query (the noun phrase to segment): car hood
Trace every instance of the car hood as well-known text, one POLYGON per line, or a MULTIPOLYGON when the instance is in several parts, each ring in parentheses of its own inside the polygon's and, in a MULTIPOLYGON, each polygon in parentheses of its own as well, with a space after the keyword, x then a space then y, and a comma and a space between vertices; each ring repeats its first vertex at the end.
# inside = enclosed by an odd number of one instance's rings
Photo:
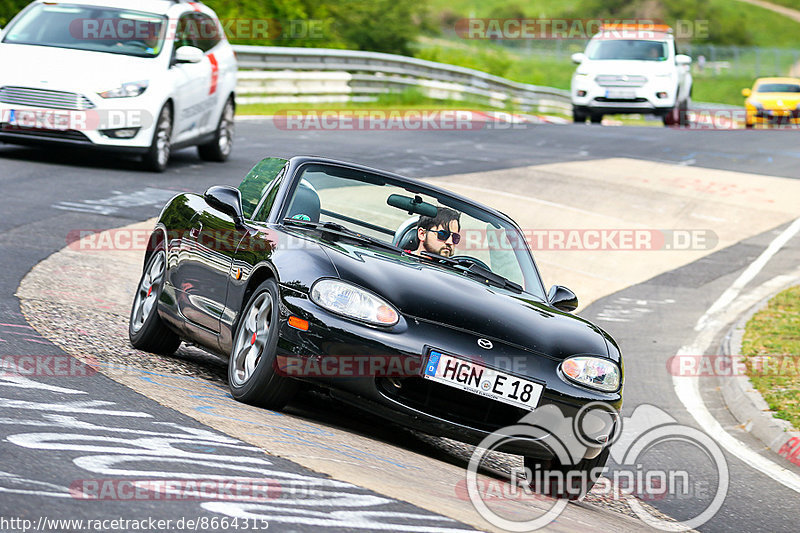
POLYGON ((800 93, 762 93, 750 97, 750 101, 754 104, 757 102, 766 108, 775 109, 795 109, 800 103, 800 93))
POLYGON ((10 44, 2 43, 0 47, 0 63, 3 67, 0 77, 0 85, 9 85, 71 91, 87 94, 99 92, 117 87, 123 82, 147 80, 158 62, 156 58, 142 58, 115 54, 41 46, 10 44))
POLYGON ((644 75, 649 77, 659 74, 669 74, 675 72, 675 63, 666 61, 625 60, 586 60, 578 67, 577 71, 582 74, 597 75, 644 75))
POLYGON ((603 332, 590 323, 573 315, 558 311, 528 294, 516 294, 489 286, 434 263, 427 264, 411 257, 400 257, 389 251, 384 252, 340 242, 322 244, 341 278, 375 292, 394 305, 404 315, 469 331, 477 335, 561 359, 571 355, 586 353, 607 356, 609 352, 603 332))

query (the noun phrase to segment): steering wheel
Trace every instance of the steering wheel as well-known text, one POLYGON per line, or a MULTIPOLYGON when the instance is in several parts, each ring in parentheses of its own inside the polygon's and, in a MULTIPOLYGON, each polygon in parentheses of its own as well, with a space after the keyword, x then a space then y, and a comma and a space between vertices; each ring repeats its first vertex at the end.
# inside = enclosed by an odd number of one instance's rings
POLYGON ((487 270, 491 271, 491 269, 486 263, 481 260, 471 256, 461 255, 459 256, 452 256, 451 259, 459 261, 466 261, 474 263, 483 268, 487 270))

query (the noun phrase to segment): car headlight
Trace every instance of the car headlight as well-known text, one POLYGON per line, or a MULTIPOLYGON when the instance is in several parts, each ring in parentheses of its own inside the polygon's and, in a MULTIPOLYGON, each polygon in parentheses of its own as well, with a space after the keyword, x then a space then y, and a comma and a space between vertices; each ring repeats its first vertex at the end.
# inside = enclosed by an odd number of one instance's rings
POLYGON ((139 81, 135 82, 122 83, 119 87, 106 91, 98 93, 102 98, 110 99, 111 98, 122 98, 135 97, 141 95, 148 87, 148 81, 139 81))
POLYGON ((560 367, 562 372, 567 379, 581 385, 601 391, 606 392, 614 392, 618 390, 620 386, 620 371, 618 366, 614 362, 604 358, 589 356, 577 356, 566 359, 562 362, 560 367))
POLYGON ((763 110, 764 108, 762 103, 758 101, 755 100, 751 100, 750 103, 756 108, 760 110, 763 110))
POLYGON ((396 324, 399 319, 399 315, 395 308, 382 299, 367 291, 349 283, 332 279, 323 279, 315 283, 311 290, 311 299, 318 305, 332 312, 355 319, 378 325, 390 326, 396 324))

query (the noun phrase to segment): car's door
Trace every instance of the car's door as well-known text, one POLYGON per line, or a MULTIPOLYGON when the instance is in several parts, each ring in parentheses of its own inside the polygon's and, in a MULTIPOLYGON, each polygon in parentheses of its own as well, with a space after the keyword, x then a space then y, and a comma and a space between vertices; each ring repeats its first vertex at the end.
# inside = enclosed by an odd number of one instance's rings
POLYGON ((214 19, 203 13, 196 13, 192 15, 194 24, 199 30, 199 36, 195 40, 195 45, 204 52, 206 62, 209 68, 208 79, 197 82, 204 86, 205 94, 197 122, 197 134, 201 135, 215 130, 224 103, 223 84, 223 67, 230 62, 221 45, 223 30, 214 19))
POLYGON ((205 206, 192 221, 184 237, 185 245, 179 271, 178 289, 182 291, 181 311, 188 321, 187 325, 201 334, 205 332, 216 335, 219 331, 220 319, 224 312, 228 281, 234 254, 247 229, 229 215, 209 205, 205 201, 205 206))
POLYGON ((279 158, 267 158, 258 163, 245 178, 239 186, 242 199, 243 211, 249 231, 239 243, 233 259, 231 274, 228 278, 228 286, 225 310, 220 321, 220 348, 224 351, 229 351, 236 322, 244 302, 246 288, 255 265, 270 258, 273 250, 277 244, 274 233, 266 223, 272 210, 276 207, 276 199, 286 178, 287 161, 279 158))
POLYGON ((175 112, 172 139, 173 143, 179 143, 197 136, 204 111, 207 106, 210 79, 212 74, 212 66, 208 58, 196 63, 175 63, 175 53, 181 46, 192 46, 197 47, 198 41, 196 37, 199 31, 194 13, 185 13, 180 18, 177 24, 170 68, 170 72, 174 89, 174 104, 175 112))

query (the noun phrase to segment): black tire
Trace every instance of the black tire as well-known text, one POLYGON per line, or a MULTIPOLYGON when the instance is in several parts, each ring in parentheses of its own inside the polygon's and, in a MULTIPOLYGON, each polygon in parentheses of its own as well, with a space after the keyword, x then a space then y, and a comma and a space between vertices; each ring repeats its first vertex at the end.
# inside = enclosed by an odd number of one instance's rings
POLYGON ((166 272, 166 253, 162 250, 157 250, 149 259, 141 277, 133 303, 129 320, 129 338, 133 347, 140 350, 163 355, 171 355, 177 350, 181 343, 181 339, 163 323, 158 313, 157 305, 163 289, 166 272))
POLYGON ((573 121, 574 123, 578 123, 585 124, 587 117, 587 115, 583 112, 573 109, 572 116, 573 114, 573 121))
POLYGON ((592 124, 600 124, 602 123, 603 115, 601 114, 591 114, 590 116, 590 120, 592 124))
POLYGON ((169 104, 166 104, 160 111, 150 148, 146 154, 142 157, 142 162, 145 169, 155 172, 163 172, 167 167, 171 153, 171 136, 173 127, 172 110, 169 104))
MULTIPOLYGON (((584 459, 573 465, 563 465, 556 459, 549 461, 528 457, 524 457, 524 466, 534 472, 538 469, 545 472, 559 473, 562 480, 570 479, 575 482, 569 487, 565 487, 566 483, 559 483, 555 477, 551 478, 543 474, 541 478, 551 481, 544 487, 539 487, 532 485, 533 489, 548 496, 562 499, 577 500, 583 498, 594 486, 596 479, 592 479, 591 473, 593 469, 605 466, 609 455, 609 448, 605 447, 594 459, 584 459), (581 472, 583 475, 571 478, 567 477, 570 472, 581 472), (581 480, 587 480, 584 487, 581 480)), ((534 474, 534 479, 529 481, 529 483, 537 479, 534 474)))
POLYGON ((255 290, 240 314, 234 336, 228 367, 229 388, 234 399, 249 404, 276 410, 280 409, 288 403, 297 391, 298 383, 290 378, 281 375, 277 372, 276 355, 279 336, 279 295, 277 283, 271 279, 267 279, 255 290), (269 301, 269 310, 264 308, 269 301))
POLYGON ((745 128, 748 129, 753 129, 754 127, 754 123, 745 122, 745 128))
POLYGON ((678 125, 684 127, 688 127, 690 124, 688 113, 689 107, 689 100, 685 100, 681 102, 679 108, 678 125))
POLYGON ((212 141, 206 144, 198 146, 198 156, 205 161, 220 162, 226 161, 232 152, 234 133, 234 104, 232 98, 229 98, 223 107, 214 137, 212 141))

